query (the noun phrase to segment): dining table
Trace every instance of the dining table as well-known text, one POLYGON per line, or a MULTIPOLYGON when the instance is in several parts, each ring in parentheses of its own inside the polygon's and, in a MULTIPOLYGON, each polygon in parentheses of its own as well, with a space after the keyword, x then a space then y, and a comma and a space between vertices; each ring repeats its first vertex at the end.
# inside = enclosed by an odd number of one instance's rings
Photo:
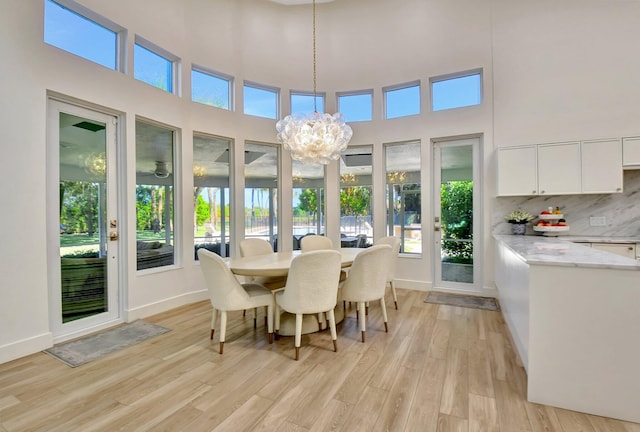
MULTIPOLYGON (((226 261, 230 269, 234 275, 250 277, 268 277, 287 276, 292 260, 302 252, 298 250, 296 251, 285 251, 256 256, 232 258, 226 261)), ((279 334, 285 336, 291 336, 295 334, 295 315, 282 311, 281 315, 280 328, 279 334)), ((320 330, 318 326, 317 314, 304 315, 303 319, 302 334, 314 333, 327 328, 327 323, 323 320, 320 330)), ((340 248, 339 251, 341 255, 341 267, 346 268, 350 267, 358 254, 365 248, 340 248)), ((341 298, 341 290, 338 290, 337 304, 334 312, 337 323, 341 322, 344 318, 345 313, 341 298)))

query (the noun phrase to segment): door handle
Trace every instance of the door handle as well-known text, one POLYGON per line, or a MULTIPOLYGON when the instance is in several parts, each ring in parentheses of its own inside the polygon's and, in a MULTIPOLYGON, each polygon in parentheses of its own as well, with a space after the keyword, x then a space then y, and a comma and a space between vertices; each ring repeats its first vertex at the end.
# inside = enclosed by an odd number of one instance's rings
POLYGON ((114 231, 111 231, 109 237, 111 242, 112 241, 117 241, 119 237, 119 236, 118 232, 114 231))

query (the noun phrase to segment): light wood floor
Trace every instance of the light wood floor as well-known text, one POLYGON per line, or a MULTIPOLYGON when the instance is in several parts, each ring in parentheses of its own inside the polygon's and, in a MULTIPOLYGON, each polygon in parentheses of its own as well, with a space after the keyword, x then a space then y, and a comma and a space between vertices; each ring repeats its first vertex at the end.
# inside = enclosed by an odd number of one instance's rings
POLYGON ((426 293, 399 289, 399 311, 389 308, 389 333, 384 333, 378 305, 370 307, 366 344, 362 344, 352 309, 338 329, 338 352, 334 354, 328 331, 303 337, 300 362, 293 361, 293 338, 287 337, 268 345, 262 318, 256 332, 251 318, 231 313, 224 356, 218 354, 217 334, 212 344, 209 339, 210 305, 204 301, 146 319, 172 329, 169 333, 74 369, 43 353, 0 365, 0 431, 220 431, 477 431, 640 432, 640 425, 528 403, 525 396, 526 376, 519 364, 500 313, 423 303, 426 293))

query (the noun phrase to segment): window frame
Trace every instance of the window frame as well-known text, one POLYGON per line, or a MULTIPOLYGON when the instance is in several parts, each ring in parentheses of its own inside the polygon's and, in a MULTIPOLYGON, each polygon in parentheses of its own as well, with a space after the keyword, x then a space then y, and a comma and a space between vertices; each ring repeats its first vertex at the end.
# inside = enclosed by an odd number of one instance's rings
MULTIPOLYGON (((182 244, 183 238, 182 231, 183 223, 182 214, 183 206, 182 201, 183 195, 182 184, 183 162, 181 157, 182 151, 182 131, 180 128, 141 116, 135 116, 135 123, 136 130, 138 122, 157 128, 172 132, 172 160, 171 185, 171 204, 172 208, 169 211, 173 213, 171 221, 173 225, 171 233, 173 252, 173 264, 161 265, 143 269, 136 269, 136 273, 145 272, 156 272, 183 266, 182 256, 182 244)), ((138 201, 134 191, 136 227, 134 229, 136 242, 138 241, 137 230, 138 215, 137 206, 138 201)), ((135 149, 136 154, 135 158, 136 172, 138 168, 138 141, 136 134, 135 149)), ((145 185, 139 182, 136 174, 135 184, 136 190, 139 185, 145 185)), ((157 184, 162 185, 161 180, 157 184)), ((136 250, 136 258, 139 251, 136 250)), ((165 231, 165 239, 167 235, 165 231)))
POLYGON ((383 119, 388 120, 407 117, 414 116, 418 116, 422 114, 422 91, 421 80, 418 79, 413 81, 382 87, 383 102, 382 106, 383 112, 383 119), (412 88, 414 87, 418 87, 418 112, 416 113, 393 117, 388 117, 387 100, 387 96, 389 92, 406 89, 412 88))
POLYGON ((348 91, 340 92, 336 92, 336 100, 337 108, 338 112, 342 113, 340 106, 340 101, 342 97, 356 96, 369 95, 371 96, 371 103, 369 112, 370 118, 366 120, 350 120, 345 117, 345 121, 351 123, 356 122, 360 122, 373 121, 373 117, 374 93, 373 89, 363 89, 365 90, 348 91))
MULTIPOLYGON (((233 236, 233 231, 235 222, 232 216, 233 212, 234 190, 233 184, 234 168, 233 162, 235 146, 235 142, 233 138, 210 134, 198 131, 194 131, 192 135, 192 146, 194 158, 192 161, 192 168, 194 188, 199 187, 195 184, 198 183, 196 172, 196 165, 198 161, 195 159, 196 151, 195 147, 196 139, 207 140, 218 140, 227 142, 228 162, 228 174, 226 187, 217 187, 222 190, 222 194, 220 199, 222 203, 221 210, 221 225, 223 228, 220 234, 221 241, 224 233, 225 241, 225 245, 224 249, 220 248, 219 256, 223 257, 229 257, 234 245, 233 236), (225 212, 228 206, 229 212, 228 216, 229 224, 223 222, 227 216, 225 212), (224 195, 224 189, 228 190, 228 201, 225 202, 224 195), (229 239, 227 245, 226 238, 229 239)), ((196 246, 204 242, 196 243, 196 239, 200 238, 194 235, 194 262, 199 262, 196 246)), ((197 196, 194 196, 193 208, 194 218, 197 211, 197 196)), ((207 187, 215 187, 217 186, 204 186, 207 187)))
POLYGON ((109 69, 127 74, 127 50, 128 30, 115 22, 72 0, 44 0, 43 5, 43 42, 51 46, 89 61, 109 69), (44 12, 47 2, 54 3, 63 8, 91 22, 115 33, 116 38, 115 45, 116 52, 115 65, 113 69, 81 55, 67 50, 63 48, 45 41, 44 36, 44 29, 46 25, 46 15, 44 12))
MULTIPOLYGON (((391 148, 409 145, 417 145, 417 155, 420 162, 419 166, 422 167, 422 160, 421 141, 419 139, 396 142, 383 143, 384 157, 384 176, 386 199, 385 233, 395 236, 395 225, 393 225, 393 220, 389 221, 392 215, 390 206, 393 203, 391 198, 395 198, 395 189, 393 189, 394 196, 390 196, 391 190, 390 186, 400 185, 400 197, 402 197, 404 192, 415 192, 415 189, 405 189, 405 185, 418 185, 418 191, 420 202, 423 200, 421 170, 417 171, 417 181, 403 181, 399 183, 390 182, 389 175, 397 171, 393 170, 389 170, 388 161, 388 157, 391 148)), ((399 238, 401 242, 400 254, 412 257, 421 257, 425 254, 423 246, 424 242, 424 227, 422 223, 422 208, 420 205, 420 229, 413 228, 402 230, 400 232, 399 238), (406 242, 406 238, 404 231, 420 231, 420 252, 407 252, 405 246, 406 242)), ((405 209, 404 202, 401 200, 401 216, 405 216, 405 209)))
POLYGON ((445 111, 455 109, 475 106, 482 105, 484 98, 484 92, 483 79, 484 77, 482 68, 477 68, 469 70, 430 77, 429 80, 430 106, 430 110, 433 112, 445 111), (479 75, 480 85, 479 92, 480 100, 477 104, 457 106, 435 110, 434 107, 434 96, 433 85, 436 83, 462 78, 469 77, 479 75))
POLYGON ((263 84, 248 80, 244 80, 243 83, 243 114, 248 115, 253 117, 264 118, 272 120, 276 120, 280 118, 281 112, 281 105, 280 100, 281 94, 281 90, 279 87, 263 84), (246 95, 245 88, 250 87, 259 90, 275 93, 275 101, 276 105, 275 110, 275 117, 269 117, 248 113, 246 111, 247 104, 246 103, 246 95))
POLYGON ((142 82, 155 88, 157 88, 166 92, 177 96, 181 96, 181 59, 177 56, 137 34, 136 34, 134 38, 133 76, 135 80, 142 82), (135 77, 135 65, 136 61, 135 54, 135 46, 137 45, 166 60, 171 64, 171 91, 162 89, 161 88, 135 77))
POLYGON ((228 87, 228 108, 223 108, 211 105, 193 100, 193 81, 191 78, 191 101, 197 103, 208 106, 229 111, 235 111, 235 94, 234 90, 235 82, 235 78, 231 75, 220 72, 201 66, 192 63, 191 68, 191 72, 195 71, 212 77, 227 81, 228 87))

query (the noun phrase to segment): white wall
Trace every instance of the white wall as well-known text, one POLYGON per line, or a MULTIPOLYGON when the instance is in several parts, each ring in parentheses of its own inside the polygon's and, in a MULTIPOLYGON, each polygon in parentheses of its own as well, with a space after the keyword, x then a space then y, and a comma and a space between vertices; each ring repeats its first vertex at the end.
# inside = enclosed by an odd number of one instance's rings
MULTIPOLYGON (((318 90, 327 92, 327 110, 334 108, 336 91, 373 88, 375 115, 372 123, 354 124, 353 144, 373 144, 375 170, 383 172, 382 144, 419 138, 423 143, 424 257, 400 261, 397 274, 416 288, 428 287, 431 280, 430 233, 431 139, 469 134, 483 134, 484 207, 483 230, 485 265, 484 287, 493 288, 491 225, 490 211, 494 203, 493 147, 503 145, 639 134, 631 119, 639 117, 637 100, 640 58, 629 51, 640 30, 632 25, 640 15, 639 4, 625 1, 604 2, 596 0, 550 2, 451 0, 407 0, 391 4, 383 0, 350 0, 318 5, 318 90), (484 103, 479 106, 434 113, 429 112, 428 77, 477 67, 484 70, 484 103), (383 122, 381 87, 419 79, 423 82, 423 115, 383 122)), ((125 121, 124 156, 127 174, 127 209, 134 209, 135 117, 140 116, 178 128, 182 137, 181 156, 186 167, 191 163, 191 137, 194 130, 233 138, 237 151, 242 151, 244 140, 275 142, 274 121, 242 116, 242 79, 282 87, 284 113, 288 112, 288 89, 312 90, 310 6, 284 6, 263 0, 158 0, 151 3, 141 0, 82 0, 81 4, 129 29, 127 74, 114 72, 43 43, 43 1, 5 0, 0 18, 0 51, 4 60, 0 93, 0 139, 4 146, 0 175, 4 183, 0 221, 4 233, 0 254, 0 363, 50 346, 48 307, 45 204, 46 92, 53 91, 121 113, 125 121), (132 79, 133 38, 136 33, 182 58, 183 97, 168 94, 132 79), (236 113, 190 103, 190 68, 191 62, 236 76, 236 113)), ((200 273, 187 252, 181 269, 148 274, 136 274, 134 240, 127 240, 128 261, 126 302, 129 320, 201 298, 200 273)), ((190 220, 192 178, 185 169, 181 217, 190 220)), ((184 224, 182 249, 191 250, 191 225, 184 224)), ((377 186, 374 203, 384 203, 384 190, 377 186)), ((384 208, 375 207, 375 221, 384 221, 384 208)), ((136 214, 129 210, 126 222, 133 227, 136 214)), ((236 176, 236 186, 242 190, 242 176, 236 176)), ((241 200, 237 199, 236 212, 243 210, 241 200)), ((337 226, 334 222, 327 225, 335 232, 337 226)), ((379 224, 375 235, 383 235, 379 224)), ((338 208, 333 201, 326 208, 338 208)), ((335 167, 328 171, 337 177, 335 167)))

